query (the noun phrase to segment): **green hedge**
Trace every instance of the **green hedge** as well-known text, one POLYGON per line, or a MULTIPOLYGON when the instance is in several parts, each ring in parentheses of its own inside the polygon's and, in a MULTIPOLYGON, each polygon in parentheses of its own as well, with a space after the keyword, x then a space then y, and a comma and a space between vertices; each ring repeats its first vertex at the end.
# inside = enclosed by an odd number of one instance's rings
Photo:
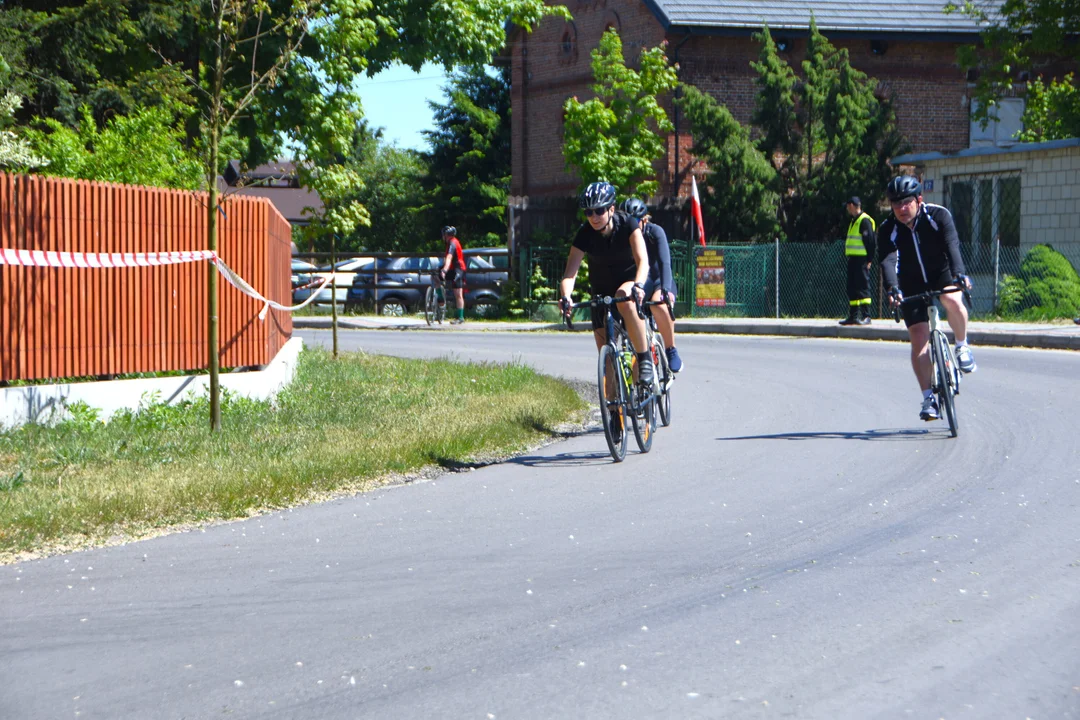
POLYGON ((1080 312, 1080 276, 1066 257, 1048 245, 1037 245, 1028 252, 1021 264, 1020 271, 1017 275, 1006 275, 1002 286, 999 309, 1002 315, 1012 315, 1031 320, 1044 320, 1076 317, 1080 312))

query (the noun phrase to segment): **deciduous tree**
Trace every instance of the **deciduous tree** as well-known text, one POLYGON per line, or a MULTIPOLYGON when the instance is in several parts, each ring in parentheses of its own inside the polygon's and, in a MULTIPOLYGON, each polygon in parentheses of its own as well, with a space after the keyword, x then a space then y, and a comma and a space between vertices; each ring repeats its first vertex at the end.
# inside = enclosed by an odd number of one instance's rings
POLYGON ((1075 76, 1068 71, 1080 64, 1080 43, 1075 41, 1080 34, 1080 0, 1005 0, 999 4, 965 0, 961 2, 949 2, 945 7, 946 12, 959 12, 971 17, 983 27, 980 45, 965 45, 957 52, 961 67, 977 72, 973 118, 985 124, 996 117, 996 107, 1001 98, 1014 96, 1021 83, 1021 73, 1027 73, 1033 78, 1026 86, 1028 101, 1022 121, 1024 125, 1023 137, 1025 141, 1049 140, 1080 136, 1080 93, 1075 76))
POLYGON ((595 81, 592 87, 595 97, 584 102, 575 97, 568 99, 564 106, 564 155, 567 167, 576 170, 582 185, 598 180, 605 180, 615 185, 621 196, 651 196, 659 187, 653 163, 664 154, 664 140, 658 133, 670 133, 674 128, 656 97, 674 89, 678 83, 676 69, 668 63, 665 44, 642 51, 639 71, 626 66, 619 34, 611 28, 602 37, 598 48, 592 52, 592 69, 595 81))

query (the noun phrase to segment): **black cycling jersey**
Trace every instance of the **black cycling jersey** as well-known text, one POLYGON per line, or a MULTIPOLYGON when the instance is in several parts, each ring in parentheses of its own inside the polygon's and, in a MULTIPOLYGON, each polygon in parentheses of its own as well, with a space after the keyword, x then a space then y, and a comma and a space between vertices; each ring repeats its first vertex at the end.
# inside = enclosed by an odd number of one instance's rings
POLYGON ((910 295, 929 290, 938 290, 966 271, 961 256, 958 236, 950 211, 942 206, 924 203, 920 206, 913 229, 901 223, 892 214, 878 228, 878 253, 886 287, 898 287, 903 294, 910 295))
POLYGON ((659 283, 659 287, 674 295, 676 290, 672 272, 669 242, 662 227, 654 223, 650 222, 645 225, 643 232, 650 267, 648 279, 653 286, 659 283))
POLYGON ((630 237, 634 230, 639 228, 638 219, 617 210, 612 217, 613 228, 611 234, 607 237, 592 228, 587 222, 578 229, 572 245, 588 255, 591 290, 593 294, 606 295, 613 295, 621 284, 635 279, 637 267, 630 244, 630 237))

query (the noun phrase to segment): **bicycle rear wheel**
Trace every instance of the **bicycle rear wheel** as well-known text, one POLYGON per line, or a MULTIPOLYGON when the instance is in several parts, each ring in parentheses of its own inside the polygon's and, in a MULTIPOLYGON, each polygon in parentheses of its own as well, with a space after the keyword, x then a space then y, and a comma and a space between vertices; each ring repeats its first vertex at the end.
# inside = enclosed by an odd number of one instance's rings
POLYGON ((664 427, 670 426, 672 417, 671 412, 671 384, 673 376, 662 339, 657 333, 654 337, 653 351, 657 377, 658 393, 656 401, 660 422, 664 427))
POLYGON ((435 322, 435 318, 437 310, 437 306, 434 286, 430 286, 426 289, 425 296, 425 318, 427 325, 431 325, 435 322))
POLYGON ((951 437, 958 437, 958 415, 955 407, 953 370, 956 366, 955 360, 951 357, 949 345, 943 333, 937 332, 934 338, 933 351, 936 355, 935 364, 938 373, 936 390, 941 408, 945 411, 949 425, 951 437))
POLYGON ((615 462, 620 462, 625 458, 627 441, 627 432, 623 391, 622 371, 619 358, 613 346, 606 344, 600 350, 598 362, 598 392, 601 421, 610 454, 615 462), (611 392, 607 391, 610 386, 611 392))

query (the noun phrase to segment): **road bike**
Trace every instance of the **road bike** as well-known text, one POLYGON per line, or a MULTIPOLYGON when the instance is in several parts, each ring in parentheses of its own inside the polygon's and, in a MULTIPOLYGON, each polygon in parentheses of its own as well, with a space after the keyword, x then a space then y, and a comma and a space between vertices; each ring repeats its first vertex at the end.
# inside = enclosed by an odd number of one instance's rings
POLYGON ((429 326, 435 323, 442 324, 445 314, 445 289, 441 278, 438 271, 433 271, 431 274, 431 283, 426 290, 425 295, 425 320, 429 326))
MULTIPOLYGON (((595 296, 588 301, 570 305, 571 310, 584 307, 601 308, 604 314, 607 342, 601 347, 598 360, 597 384, 602 426, 610 453, 615 462, 621 462, 626 456, 628 435, 627 418, 629 418, 639 450, 643 453, 650 452, 656 425, 656 394, 653 387, 635 380, 636 353, 619 314, 614 309, 615 304, 635 301, 632 296, 613 298, 609 296, 595 296)), ((640 317, 645 318, 640 305, 637 310, 640 317)), ((566 317, 567 326, 572 327, 571 317, 566 317)))
POLYGON ((674 381, 675 376, 670 366, 662 336, 658 330, 654 315, 648 308, 659 305, 666 305, 673 318, 674 314, 670 303, 663 301, 647 301, 642 304, 646 308, 647 324, 647 343, 651 349, 655 369, 654 392, 659 413, 660 424, 665 427, 670 426, 672 417, 671 402, 671 386, 674 381))
MULTIPOLYGON (((900 304, 921 304, 927 306, 930 331, 931 389, 938 399, 939 408, 945 411, 949 425, 951 438, 957 437, 959 420, 955 404, 955 396, 959 395, 960 389, 961 374, 954 350, 941 326, 938 309, 933 301, 942 295, 957 292, 964 292, 963 298, 970 305, 967 291, 961 287, 955 286, 936 291, 928 291, 903 298, 900 304)), ((894 307, 894 318, 898 323, 901 317, 900 306, 894 307)))

